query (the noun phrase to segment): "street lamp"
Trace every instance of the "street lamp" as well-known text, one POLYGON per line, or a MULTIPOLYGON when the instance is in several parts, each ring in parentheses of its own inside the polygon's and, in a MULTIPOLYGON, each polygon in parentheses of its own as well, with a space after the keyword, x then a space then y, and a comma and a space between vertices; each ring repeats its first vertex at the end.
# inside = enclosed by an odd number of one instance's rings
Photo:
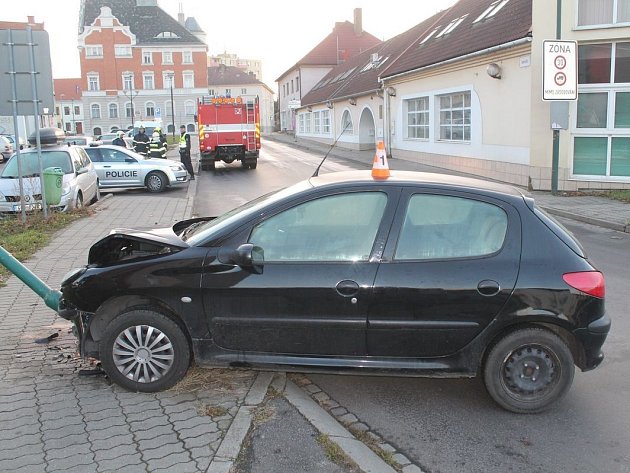
POLYGON ((134 120, 135 114, 135 109, 133 104, 133 100, 134 96, 138 94, 138 92, 133 90, 133 74, 128 74, 124 76, 125 82, 123 85, 123 92, 125 96, 130 98, 131 106, 131 113, 132 129, 135 128, 135 124, 134 120), (128 83, 129 89, 124 88, 128 83))
POLYGON ((174 107, 173 88, 174 74, 172 73, 168 75, 169 80, 170 92, 171 107, 172 121, 172 132, 173 142, 175 139, 175 124, 174 107))

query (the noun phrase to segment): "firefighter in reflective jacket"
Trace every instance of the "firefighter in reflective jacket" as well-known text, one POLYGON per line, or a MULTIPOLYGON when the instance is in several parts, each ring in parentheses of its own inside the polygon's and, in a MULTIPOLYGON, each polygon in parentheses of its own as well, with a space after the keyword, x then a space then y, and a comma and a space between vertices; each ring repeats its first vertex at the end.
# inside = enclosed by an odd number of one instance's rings
POLYGON ((148 152, 150 138, 146 135, 144 126, 140 126, 139 131, 133 138, 133 144, 134 150, 138 153, 146 156, 148 152))
POLYGON ((166 158, 166 145, 162 142, 161 137, 159 132, 154 131, 152 135, 151 140, 149 143, 149 154, 151 158, 166 158))
POLYGON ((182 125, 180 128, 181 136, 180 135, 179 147, 180 159, 183 164, 190 175, 190 180, 195 180, 193 168, 191 160, 191 144, 190 135, 186 131, 186 126, 182 125))

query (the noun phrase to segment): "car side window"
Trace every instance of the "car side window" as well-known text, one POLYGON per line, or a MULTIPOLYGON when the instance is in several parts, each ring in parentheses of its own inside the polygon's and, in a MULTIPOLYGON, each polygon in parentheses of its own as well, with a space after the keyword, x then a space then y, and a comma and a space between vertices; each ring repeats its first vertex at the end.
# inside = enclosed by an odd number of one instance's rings
POLYGON ((85 150, 81 148, 77 148, 77 151, 81 160, 81 167, 84 168, 90 167, 89 166, 91 162, 89 157, 85 151, 85 150))
POLYGON ((86 150, 83 150, 86 152, 93 163, 100 162, 102 162, 102 159, 100 155, 100 150, 97 148, 90 148, 86 150))
POLYGON ((114 149, 105 148, 101 148, 101 153, 103 162, 120 163, 125 163, 130 156, 124 153, 114 149))
POLYGON ((387 202, 387 194, 380 192, 359 192, 346 194, 322 197, 290 208, 256 225, 251 233, 250 242, 263 248, 265 262, 300 261, 365 261, 369 258, 387 202))
POLYGON ((417 194, 410 198, 394 257, 395 260, 423 260, 476 257, 493 254, 502 248, 507 230, 508 218, 506 212, 498 206, 489 203, 461 197, 424 194, 417 194))

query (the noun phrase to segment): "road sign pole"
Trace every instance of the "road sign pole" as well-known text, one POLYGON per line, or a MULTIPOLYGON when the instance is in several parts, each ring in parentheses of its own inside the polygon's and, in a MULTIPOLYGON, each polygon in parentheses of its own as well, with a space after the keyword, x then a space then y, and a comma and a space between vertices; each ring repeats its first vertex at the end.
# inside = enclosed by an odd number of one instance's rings
MULTIPOLYGON (((554 129, 553 132, 552 159, 551 182, 551 187, 552 195, 557 195, 558 191, 559 173, 559 153, 560 129, 554 129)), ((556 36, 557 41, 561 39, 561 0, 557 0, 556 36)))

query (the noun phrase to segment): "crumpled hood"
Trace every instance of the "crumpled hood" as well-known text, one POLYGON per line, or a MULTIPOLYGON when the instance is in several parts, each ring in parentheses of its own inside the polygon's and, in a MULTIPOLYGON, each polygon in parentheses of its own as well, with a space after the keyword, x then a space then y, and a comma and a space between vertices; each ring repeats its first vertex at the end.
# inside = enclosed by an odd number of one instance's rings
POLYGON ((174 253, 190 246, 180 239, 174 232, 172 228, 161 228, 150 230, 139 230, 119 228, 111 230, 109 235, 98 241, 89 250, 88 265, 104 266, 126 261, 158 257, 174 253))

